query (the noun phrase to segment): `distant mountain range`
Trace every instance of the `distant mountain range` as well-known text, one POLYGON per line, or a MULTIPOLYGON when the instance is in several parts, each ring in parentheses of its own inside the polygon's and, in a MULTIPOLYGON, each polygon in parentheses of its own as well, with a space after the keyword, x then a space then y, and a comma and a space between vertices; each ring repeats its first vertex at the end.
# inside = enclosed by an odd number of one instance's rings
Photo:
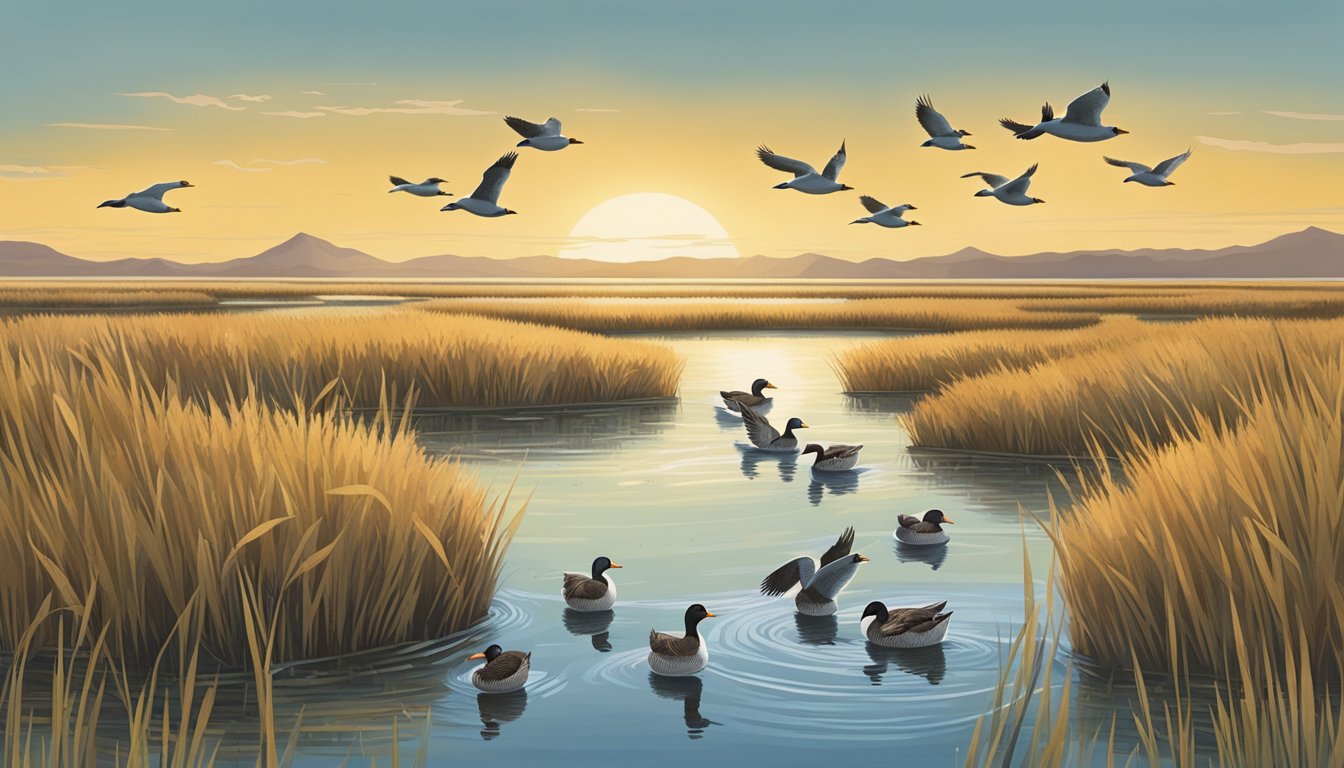
POLYGON ((254 256, 219 262, 187 264, 159 258, 94 261, 68 256, 40 243, 0 240, 0 276, 51 277, 308 278, 453 278, 800 279, 1106 279, 1151 278, 1344 278, 1344 234, 1310 227, 1253 246, 1235 246, 1214 250, 1161 249, 1082 251, 1014 256, 1000 256, 969 247, 948 255, 900 261, 880 257, 856 263, 810 252, 787 258, 694 259, 683 257, 623 264, 542 256, 505 259, 443 255, 391 262, 302 233, 254 256))

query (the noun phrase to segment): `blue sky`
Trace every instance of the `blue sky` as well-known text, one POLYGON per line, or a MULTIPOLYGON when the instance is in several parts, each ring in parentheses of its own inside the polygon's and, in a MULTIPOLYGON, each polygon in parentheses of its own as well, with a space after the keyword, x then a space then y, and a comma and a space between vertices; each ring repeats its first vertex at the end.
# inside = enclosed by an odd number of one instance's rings
MULTIPOLYGON (((1320 179, 1344 174, 1343 4, 1337 0, 1282 2, 1075 2, 845 3, 642 3, 575 0, 501 3, 421 2, 40 3, 8 1, 0 15, 0 195, 40 199, 24 222, 0 222, 0 237, 107 243, 105 255, 163 247, 192 258, 206 254, 186 239, 220 238, 214 229, 164 224, 155 239, 138 238, 120 221, 76 207, 41 218, 76 186, 97 186, 103 199, 146 176, 201 179, 204 207, 239 204, 204 191, 233 189, 251 158, 279 160, 264 178, 335 187, 385 166, 415 176, 424 164, 467 187, 485 155, 506 147, 497 116, 518 113, 539 120, 554 113, 605 142, 584 149, 612 193, 660 191, 682 195, 713 211, 746 253, 823 249, 852 257, 882 253, 893 240, 803 227, 802 214, 825 210, 826 221, 847 221, 855 204, 757 197, 767 174, 749 158, 758 142, 820 162, 845 137, 860 187, 933 203, 930 226, 901 240, 904 255, 936 253, 971 243, 1002 251, 1110 245, 1096 212, 1187 217, 1152 230, 1201 234, 1181 244, 1216 246, 1310 224, 1344 224, 1344 197, 1320 179), (1012 172, 1038 160, 1056 201, 1079 202, 1074 186, 1060 196, 1059 174, 1078 160, 1094 185, 1113 181, 1095 153, 1041 141, 1015 147, 994 123, 998 117, 1031 118, 1047 98, 1058 108, 1106 78, 1116 91, 1107 115, 1134 133, 1104 150, 1151 163, 1195 145, 1197 155, 1180 173, 1191 182, 1176 195, 1104 198, 1070 209, 1056 205, 1027 238, 1017 219, 963 201, 956 177, 969 170, 1012 172), (902 155, 918 137, 911 115, 914 96, 924 92, 989 145, 972 158, 940 158, 935 183, 929 153, 902 155), (1231 205, 1238 176, 1265 180, 1257 200, 1231 205), (944 225, 994 224, 1003 237, 955 235, 935 218, 946 210, 944 225), (51 127, 55 124, 145 126, 157 132, 51 127), (403 100, 459 104, 406 115, 403 100), (200 94, 225 105, 173 102, 200 94), (375 111, 357 119, 325 107, 375 111), (236 94, 266 95, 264 103, 229 98, 236 94)), ((588 177, 560 200, 554 186, 580 171, 557 161, 531 172, 532 187, 516 189, 531 214, 510 246, 502 224, 485 236, 454 223, 445 232, 480 239, 466 248, 504 256, 529 253, 528 238, 560 237, 607 192, 588 177)), ((391 213, 338 230, 306 199, 297 201, 293 223, 272 216, 249 235, 259 243, 300 225, 370 242, 391 213)), ((434 248, 411 237, 397 242, 407 256, 434 248)), ((1164 244, 1117 230, 1122 245, 1164 244)), ((357 219, 354 208, 340 211, 342 223, 357 219)), ((414 230, 428 238, 440 223, 414 230)))

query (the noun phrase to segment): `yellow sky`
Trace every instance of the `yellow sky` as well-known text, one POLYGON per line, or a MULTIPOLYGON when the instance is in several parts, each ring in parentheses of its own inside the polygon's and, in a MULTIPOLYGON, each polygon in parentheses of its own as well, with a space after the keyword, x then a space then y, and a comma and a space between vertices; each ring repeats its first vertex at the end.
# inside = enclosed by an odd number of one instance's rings
MULTIPOLYGON (((935 102, 958 126, 973 131, 976 151, 954 152, 918 148, 924 137, 912 115, 915 91, 896 86, 880 100, 846 97, 806 110, 786 99, 745 101, 740 94, 667 94, 655 102, 633 86, 599 82, 556 97, 541 92, 511 94, 510 105, 464 102, 461 106, 541 120, 554 113, 583 144, 552 154, 524 149, 500 202, 520 214, 494 220, 437 211, 446 200, 387 194, 386 175, 446 177, 454 194, 469 195, 485 167, 519 140, 500 116, 379 114, 298 119, 262 115, 258 104, 236 111, 144 99, 130 123, 172 127, 167 131, 120 131, 34 126, 8 134, 11 156, 53 158, 61 176, 37 180, 0 179, 0 239, 34 240, 84 258, 164 257, 193 262, 250 256, 302 230, 392 260, 444 253, 501 257, 555 254, 583 214, 606 199, 633 192, 661 192, 683 197, 707 209, 721 222, 742 255, 787 256, 810 250, 852 260, 881 256, 901 259, 946 253, 969 245, 1004 254, 1087 248, 1211 247, 1258 242, 1311 224, 1344 231, 1344 154, 1292 154, 1232 150, 1201 144, 1196 136, 1242 137, 1246 117, 1210 114, 1159 82, 1117 82, 1106 119, 1133 133, 1099 144, 1066 143, 1050 137, 1020 142, 995 124, 1000 115, 1028 121, 1047 97, 1059 108, 1095 83, 1057 76, 1028 90, 958 86, 933 92, 935 102), (858 190, 818 197, 770 188, 787 177, 760 164, 752 154, 758 143, 821 167, 843 139, 848 141, 849 161, 840 179, 858 190), (1023 209, 972 197, 980 182, 957 177, 972 170, 1015 176, 1035 161, 1041 164, 1030 192, 1048 203, 1023 209), (1103 153, 1151 165, 1192 145, 1196 151, 1168 189, 1122 184, 1126 171, 1103 164, 1103 153), (169 199, 183 214, 154 215, 95 206, 159 181, 189 179, 197 188, 172 192, 169 199), (922 227, 893 231, 847 223, 864 214, 857 195, 869 194, 889 204, 912 203, 922 227), (299 165, 252 164, 256 160, 323 160, 299 165), (245 172, 214 163, 225 160, 266 171, 245 172)), ((1254 122, 1272 141, 1287 142, 1306 121, 1259 115, 1254 122)), ((266 105, 276 110, 295 109, 297 84, 266 105)), ((362 102, 392 104, 391 98, 364 92, 362 102)))

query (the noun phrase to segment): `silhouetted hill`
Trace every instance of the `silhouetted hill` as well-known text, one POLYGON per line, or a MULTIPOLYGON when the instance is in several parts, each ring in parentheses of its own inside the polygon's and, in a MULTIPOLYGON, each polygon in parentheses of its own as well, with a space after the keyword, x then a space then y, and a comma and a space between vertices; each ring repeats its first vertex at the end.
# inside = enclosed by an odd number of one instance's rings
POLYGON ((1214 250, 1158 249, 1051 252, 1022 256, 1000 256, 969 247, 950 254, 901 261, 879 257, 857 263, 810 252, 787 258, 756 256, 734 259, 697 259, 682 257, 624 264, 543 256, 501 259, 452 255, 428 256, 395 263, 302 232, 254 256, 220 262, 188 264, 160 258, 92 261, 69 256, 39 243, 0 240, 0 276, 53 277, 413 278, 499 278, 760 279, 973 279, 1302 278, 1344 278, 1344 235, 1312 226, 1257 245, 1228 247, 1214 250))

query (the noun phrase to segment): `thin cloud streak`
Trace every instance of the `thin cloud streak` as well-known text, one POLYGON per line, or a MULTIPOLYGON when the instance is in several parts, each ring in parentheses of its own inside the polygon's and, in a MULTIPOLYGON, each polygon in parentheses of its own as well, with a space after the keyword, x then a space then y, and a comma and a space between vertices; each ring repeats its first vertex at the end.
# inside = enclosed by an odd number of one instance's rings
POLYGON ((221 160, 213 161, 212 164, 230 168, 237 171, 251 173, 268 172, 272 169, 266 168, 252 168, 241 165, 231 160, 221 160))
POLYGON ((118 93, 115 95, 140 98, 164 98, 174 103, 202 107, 215 107, 231 111, 241 111, 246 108, 228 104, 220 98, 203 94, 196 94, 189 96, 176 96, 166 92, 157 91, 153 92, 118 93))
POLYGON ((1290 111, 1264 111, 1264 114, 1291 119, 1311 121, 1344 121, 1344 114, 1306 113, 1290 111))
POLYGON ((443 101, 416 99, 408 99, 395 102, 399 106, 387 107, 317 106, 320 111, 352 116, 364 116, 374 114, 415 114, 471 116, 496 114, 495 112, 476 110, 460 107, 463 99, 443 101))
POLYGON ((255 95, 250 95, 241 93, 231 95, 227 98, 240 101, 260 103, 263 103, 271 100, 271 96, 267 94, 255 95))
POLYGON ((170 131, 174 129, 152 126, 129 124, 76 123, 72 122, 47 123, 45 127, 55 127, 94 130, 114 130, 121 131, 132 130, 155 131, 170 131))
POLYGON ((1323 154, 1344 153, 1344 143, 1332 143, 1304 142, 1285 144, 1276 144, 1258 141, 1226 139, 1215 137, 1195 136, 1200 143, 1207 145, 1235 151, 1245 151, 1276 154, 1323 154))
POLYGON ((326 117, 328 113, 309 111, 287 110, 288 111, 270 112, 264 112, 261 114, 265 115, 299 119, 309 119, 326 117))

